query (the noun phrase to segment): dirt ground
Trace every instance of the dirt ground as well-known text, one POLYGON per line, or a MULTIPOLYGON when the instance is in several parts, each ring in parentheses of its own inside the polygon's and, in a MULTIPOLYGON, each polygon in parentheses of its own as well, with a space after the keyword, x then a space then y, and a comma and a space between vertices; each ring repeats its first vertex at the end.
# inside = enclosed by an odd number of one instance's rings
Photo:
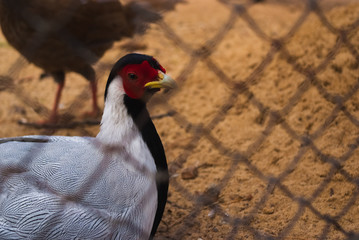
MULTIPOLYGON (((171 111, 178 112, 173 116, 153 119, 163 142, 171 172, 170 193, 163 220, 157 234, 157 239, 259 239, 267 237, 282 237, 286 239, 346 239, 353 232, 359 234, 359 199, 358 195, 359 165, 358 157, 359 117, 359 93, 357 89, 359 74, 359 28, 350 28, 359 18, 359 1, 322 0, 318 2, 330 26, 316 13, 304 14, 306 8, 305 1, 273 1, 265 1, 255 4, 245 3, 246 11, 232 16, 230 7, 216 0, 189 0, 186 4, 179 4, 175 10, 164 15, 164 24, 152 25, 144 36, 140 39, 146 47, 141 52, 155 56, 171 76, 178 80, 179 89, 173 93, 165 94, 161 93, 150 102, 149 108, 152 115, 166 114, 171 111), (195 50, 202 49, 207 43, 211 52, 208 58, 196 58, 195 50), (282 39, 284 46, 283 50, 275 51, 270 39, 282 39), (308 75, 302 73, 300 69, 317 69, 314 80, 308 82, 308 75), (329 26, 345 30, 346 41, 340 41, 338 33, 329 26), (273 120, 275 111, 282 115, 280 121, 273 120), (291 31, 301 17, 306 19, 291 31), (167 32, 166 25, 175 33, 176 37, 167 32), (236 87, 245 82, 246 90, 236 87), (212 196, 208 203, 204 196, 212 196), (309 144, 304 137, 312 139, 309 144), (228 26, 228 30, 223 30, 223 26, 228 26)), ((21 59, 16 51, 7 44, 5 38, 0 34, 0 75, 9 75, 15 80, 12 86, 0 87, 0 137, 36 134, 96 136, 99 126, 82 124, 73 128, 39 129, 18 124, 19 119, 33 122, 44 118, 35 111, 37 102, 51 109, 56 85, 51 79, 38 80, 42 70, 21 59)), ((69 72, 60 107, 61 114, 72 115, 72 122, 81 121, 81 112, 91 107, 88 93, 85 101, 79 97, 82 92, 88 92, 88 84, 81 76, 69 72)), ((128 39, 115 43, 96 66, 99 84, 99 101, 103 107, 103 93, 111 64, 127 52, 121 47, 128 39)), ((233 4, 246 2, 233 0, 233 4)))

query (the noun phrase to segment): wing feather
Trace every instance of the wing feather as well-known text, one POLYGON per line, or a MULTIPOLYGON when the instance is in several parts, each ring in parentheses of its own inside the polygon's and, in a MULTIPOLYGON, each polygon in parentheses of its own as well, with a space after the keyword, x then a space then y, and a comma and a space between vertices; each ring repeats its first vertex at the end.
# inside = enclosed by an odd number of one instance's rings
POLYGON ((1 175, 0 182, 0 238, 12 239, 27 238, 66 239, 74 238, 87 239, 91 238, 136 239, 149 237, 143 234, 148 233, 152 226, 157 204, 157 197, 155 181, 154 177, 137 171, 125 158, 126 154, 121 152, 105 153, 97 145, 95 138, 27 136, 18 138, 0 139, 0 171, 1 175))

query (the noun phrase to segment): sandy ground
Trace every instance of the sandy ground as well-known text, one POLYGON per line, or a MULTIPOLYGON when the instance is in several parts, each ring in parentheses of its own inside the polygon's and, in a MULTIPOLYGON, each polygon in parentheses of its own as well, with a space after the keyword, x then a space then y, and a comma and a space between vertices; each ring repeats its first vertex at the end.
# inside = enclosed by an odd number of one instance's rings
MULTIPOLYGON (((259 239, 266 236, 281 237, 288 239, 345 239, 352 232, 359 233, 359 209, 358 186, 359 168, 357 144, 359 121, 359 92, 350 92, 358 84, 359 50, 359 28, 351 29, 346 36, 348 44, 341 44, 337 49, 338 34, 330 30, 315 13, 303 14, 306 6, 298 1, 287 0, 285 4, 263 2, 253 5, 246 3, 246 13, 230 22, 231 12, 229 7, 214 0, 189 0, 187 4, 178 5, 176 10, 165 15, 164 22, 181 40, 177 41, 165 30, 164 25, 153 25, 141 39, 147 48, 140 51, 155 56, 173 77, 178 79, 180 89, 171 94, 159 94, 150 104, 150 113, 156 115, 176 111, 176 115, 154 120, 166 151, 171 173, 169 200, 157 235, 158 239, 259 239), (206 44, 211 48, 211 55, 206 59, 191 58, 191 54, 206 44), (284 50, 272 53, 271 38, 280 39, 290 33, 290 38, 284 38, 284 50), (306 76, 297 69, 319 69, 314 82, 308 84, 306 76), (216 38, 227 23, 230 29, 213 44, 207 40, 216 38), (283 119, 273 125, 273 111, 279 111, 283 119), (341 166, 339 171, 323 159, 334 159, 341 166), (291 33, 292 28, 303 15, 306 20, 291 33), (236 83, 246 82, 247 90, 235 89, 236 83), (212 190, 212 200, 203 200, 203 194, 212 190), (303 136, 309 136, 313 143, 305 146, 303 136), (327 224, 332 219, 337 225, 327 224), (341 99, 341 107, 335 105, 341 99), (270 181, 279 178, 279 183, 270 181)), ((38 129, 17 124, 18 120, 36 121, 45 117, 36 113, 34 104, 39 103, 51 109, 56 85, 51 79, 37 80, 42 70, 20 59, 16 51, 9 46, 1 34, 0 39, 0 75, 10 75, 14 80, 14 86, 0 87, 0 137, 34 134, 79 135, 96 136, 99 127, 82 124, 71 129, 63 128, 55 130, 38 129)), ((83 92, 87 93, 88 83, 75 73, 69 73, 63 95, 60 113, 73 116, 72 121, 81 121, 81 113, 90 107, 89 93, 86 100, 77 97, 83 92)), ((323 7, 325 19, 337 29, 348 29, 359 18, 359 1, 322 1, 318 4, 323 7)), ((98 65, 99 101, 103 107, 103 92, 111 64, 126 52, 121 46, 126 40, 114 44, 98 65)))

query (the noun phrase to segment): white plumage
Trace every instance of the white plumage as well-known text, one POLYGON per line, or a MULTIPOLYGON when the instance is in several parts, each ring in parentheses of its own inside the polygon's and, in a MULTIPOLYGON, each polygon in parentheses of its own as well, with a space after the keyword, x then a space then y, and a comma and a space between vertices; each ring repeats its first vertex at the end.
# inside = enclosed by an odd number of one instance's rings
POLYGON ((156 174, 157 170, 154 157, 147 144, 142 137, 141 131, 134 120, 130 115, 124 103, 124 98, 127 94, 123 87, 123 79, 117 75, 109 80, 105 105, 100 131, 96 138, 86 137, 40 136, 30 136, 0 139, 0 239, 148 239, 153 226, 158 204, 158 196, 156 184, 156 174))
POLYGON ((153 170, 143 173, 130 162, 125 160, 127 155, 122 151, 105 152, 106 147, 93 138, 65 137, 52 137, 42 138, 38 137, 37 140, 46 139, 46 142, 9 142, 0 144, 2 177, 4 178, 1 191, 0 218, 0 239, 17 239, 21 237, 41 239, 70 239, 76 237, 82 239, 110 238, 109 234, 114 231, 113 236, 119 231, 124 239, 147 239, 141 232, 149 232, 152 226, 156 208, 157 195, 149 194, 156 192, 153 170), (82 223, 80 232, 77 225, 80 220, 82 223), (147 219, 149 221, 135 222, 140 219, 147 219), (125 222, 130 218, 132 222, 125 222), (17 230, 11 234, 12 229, 17 230), (124 235, 127 231, 129 236, 124 235))

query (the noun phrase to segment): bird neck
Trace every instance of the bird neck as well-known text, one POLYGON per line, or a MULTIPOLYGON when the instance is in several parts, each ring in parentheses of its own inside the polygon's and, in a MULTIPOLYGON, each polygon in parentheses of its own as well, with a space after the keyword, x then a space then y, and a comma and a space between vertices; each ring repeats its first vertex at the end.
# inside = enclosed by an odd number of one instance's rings
MULTIPOLYGON (((101 128, 97 138, 102 142, 114 145, 120 144, 123 146, 127 146, 135 154, 142 153, 135 147, 139 144, 133 144, 140 142, 146 145, 150 155, 154 161, 154 171, 157 171, 156 181, 157 191, 158 205, 151 233, 151 237, 153 237, 157 229, 163 214, 167 198, 169 179, 167 163, 162 143, 153 123, 146 108, 146 105, 143 101, 129 98, 125 93, 123 89, 122 80, 119 78, 115 78, 110 82, 108 82, 106 89, 106 97, 103 117, 101 123, 101 128), (136 139, 138 140, 130 140, 130 147, 128 144, 129 139, 136 139)), ((153 167, 152 162, 150 167, 153 167)))
POLYGON ((135 125, 133 119, 129 116, 128 111, 124 103, 124 94, 116 98, 118 99, 108 99, 110 98, 114 98, 113 96, 109 95, 107 100, 105 104, 104 110, 101 122, 100 132, 98 134, 96 138, 106 145, 120 145, 125 146, 129 144, 136 135, 139 135, 139 132, 135 125))
MULTIPOLYGON (((125 149, 129 155, 133 157, 141 166, 145 166, 149 171, 154 172, 156 171, 156 166, 152 155, 147 145, 142 137, 142 135, 133 118, 129 113, 128 107, 125 104, 125 100, 126 96, 124 92, 120 81, 113 81, 109 89, 109 92, 106 98, 103 116, 102 117, 100 131, 96 137, 96 139, 104 145, 121 149, 125 149)), ((144 109, 146 109, 144 104, 144 109)))
POLYGON ((150 121, 150 118, 146 108, 146 105, 143 101, 129 98, 125 93, 121 77, 119 76, 115 76, 112 81, 109 81, 106 87, 106 95, 104 110, 101 122, 100 132, 98 133, 97 138, 99 140, 103 143, 109 145, 120 145, 127 146, 136 137, 141 135, 140 131, 141 127, 141 121, 150 121))

